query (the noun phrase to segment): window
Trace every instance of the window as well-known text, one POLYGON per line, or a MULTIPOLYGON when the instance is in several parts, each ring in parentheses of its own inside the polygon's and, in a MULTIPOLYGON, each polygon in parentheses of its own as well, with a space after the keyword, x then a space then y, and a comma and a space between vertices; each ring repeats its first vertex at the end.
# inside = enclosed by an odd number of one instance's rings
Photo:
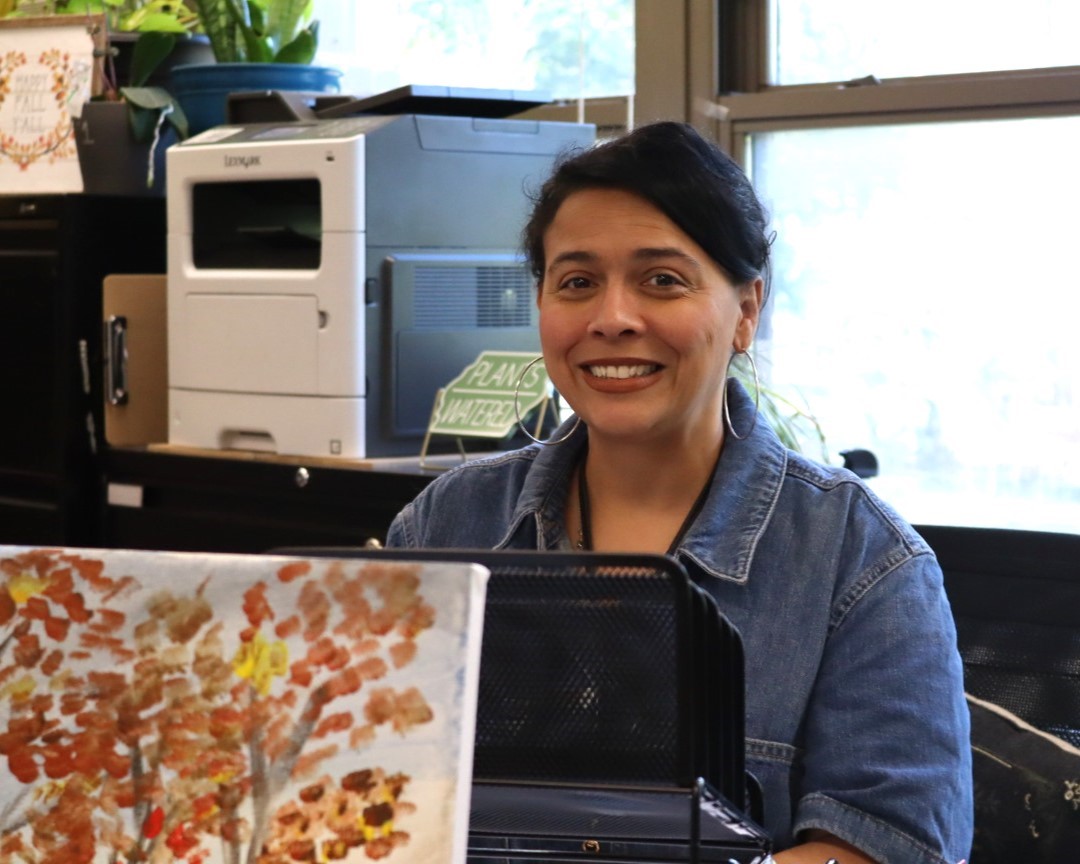
POLYGON ((885 3, 862 0, 774 0, 770 83, 786 85, 848 80, 869 75, 885 78, 1051 67, 1078 63, 1077 35, 1080 31, 1080 4, 1072 0, 909 0, 885 3))
POLYGON ((971 524, 1019 523, 1066 530, 1080 526, 1080 340, 1076 336, 1079 284, 1074 272, 1075 221, 1058 191, 1064 186, 1080 190, 1080 169, 1070 154, 1080 153, 1080 116, 1033 119, 875 126, 765 133, 751 137, 755 181, 775 216, 772 338, 765 341, 771 378, 796 388, 811 406, 834 448, 866 447, 877 454, 883 471, 873 485, 921 522, 950 522, 961 512, 971 524))
POLYGON ((720 141, 744 162, 773 217, 776 239, 771 309, 757 349, 772 388, 801 395, 822 424, 830 452, 865 446, 879 457, 880 475, 869 483, 913 522, 1080 531, 1080 346, 1080 279, 1074 266, 1075 202, 1080 195, 1080 82, 1077 4, 1047 0, 1025 4, 960 0, 875 5, 837 0, 751 0, 752 15, 723 28, 719 51, 736 76, 708 114, 720 141), (739 45, 737 33, 760 33, 753 46, 739 45))
POLYGON ((343 92, 366 96, 406 84, 544 91, 559 100, 633 94, 634 80, 634 0, 395 0, 361 0, 351 3, 325 3, 317 9, 320 20, 320 62, 344 70, 343 92))

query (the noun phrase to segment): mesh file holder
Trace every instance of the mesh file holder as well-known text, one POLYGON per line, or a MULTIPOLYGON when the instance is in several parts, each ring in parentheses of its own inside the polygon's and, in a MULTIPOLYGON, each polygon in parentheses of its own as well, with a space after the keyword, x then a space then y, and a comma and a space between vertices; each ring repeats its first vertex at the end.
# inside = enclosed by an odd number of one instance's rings
POLYGON ((648 860, 656 854, 665 859, 755 861, 768 844, 761 830, 740 815, 745 801, 743 660, 740 635, 718 609, 713 599, 695 586, 679 563, 665 556, 591 553, 466 550, 406 550, 304 549, 304 554, 477 562, 491 571, 486 600, 474 758, 470 861, 568 861, 585 854, 589 860, 648 860))

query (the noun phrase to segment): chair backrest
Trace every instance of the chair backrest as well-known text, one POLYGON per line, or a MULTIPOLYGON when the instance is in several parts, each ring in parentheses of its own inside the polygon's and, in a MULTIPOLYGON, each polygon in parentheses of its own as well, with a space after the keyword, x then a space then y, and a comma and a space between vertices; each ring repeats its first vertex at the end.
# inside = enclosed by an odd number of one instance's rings
POLYGON ((946 591, 952 606, 965 673, 965 689, 978 698, 1000 706, 1038 728, 1080 747, 1080 535, 999 529, 928 526, 916 527, 934 550, 944 571, 946 591))

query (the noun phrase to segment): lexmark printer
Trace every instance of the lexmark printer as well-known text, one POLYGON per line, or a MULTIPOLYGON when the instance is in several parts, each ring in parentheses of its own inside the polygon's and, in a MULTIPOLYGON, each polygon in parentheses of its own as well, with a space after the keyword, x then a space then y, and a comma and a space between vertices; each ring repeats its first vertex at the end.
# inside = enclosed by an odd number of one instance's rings
POLYGON ((370 457, 418 453, 437 391, 484 349, 537 349, 534 285, 518 254, 519 234, 528 209, 527 191, 540 185, 560 151, 593 141, 593 126, 448 114, 394 113, 216 127, 169 149, 167 156, 169 443, 211 448, 260 449, 289 454, 370 457))

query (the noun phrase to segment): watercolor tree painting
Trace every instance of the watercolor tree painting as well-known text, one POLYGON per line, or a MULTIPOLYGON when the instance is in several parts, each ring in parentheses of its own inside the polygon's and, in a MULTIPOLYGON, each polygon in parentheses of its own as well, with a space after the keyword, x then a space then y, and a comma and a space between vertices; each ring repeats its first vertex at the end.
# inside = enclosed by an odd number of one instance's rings
POLYGON ((8 769, 0 784, 0 860, 27 864, 163 862, 210 864, 450 860, 463 856, 485 570, 473 566, 170 553, 0 548, 0 755, 8 769))

